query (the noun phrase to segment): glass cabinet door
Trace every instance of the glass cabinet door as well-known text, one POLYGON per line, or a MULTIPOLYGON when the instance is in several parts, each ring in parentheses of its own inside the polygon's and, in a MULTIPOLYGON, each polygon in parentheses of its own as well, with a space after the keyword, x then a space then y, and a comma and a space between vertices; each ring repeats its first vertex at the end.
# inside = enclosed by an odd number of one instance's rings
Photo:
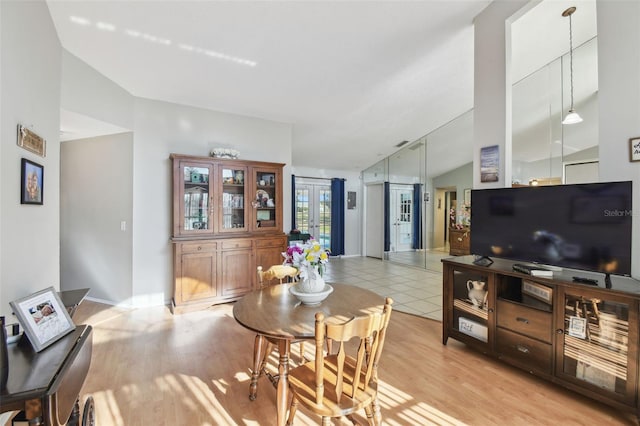
POLYGON ((252 169, 255 197, 252 202, 253 210, 255 215, 254 219, 255 230, 259 230, 272 231, 281 228, 281 217, 282 213, 278 206, 282 206, 277 188, 282 187, 279 185, 280 175, 279 170, 256 167, 252 169))
POLYGON ((213 167, 209 165, 194 163, 181 163, 182 184, 180 190, 183 198, 182 209, 179 216, 180 220, 178 234, 188 234, 209 233, 213 233, 213 207, 211 203, 213 167))
POLYGON ((569 289, 565 289, 562 296, 563 306, 561 312, 563 329, 557 329, 559 357, 556 366, 558 375, 565 379, 579 383, 583 386, 592 387, 595 392, 605 392, 610 396, 630 404, 635 396, 637 355, 633 349, 637 347, 638 331, 638 305, 636 301, 620 298, 608 293, 584 291, 573 292, 569 289))
POLYGON ((458 339, 471 343, 486 345, 493 339, 489 332, 492 327, 489 322, 493 320, 493 290, 494 284, 490 280, 492 276, 461 268, 452 268, 453 281, 452 292, 452 299, 453 307, 450 326, 458 339))
POLYGON ((226 166, 220 165, 220 174, 222 183, 219 232, 239 232, 246 230, 245 189, 245 184, 247 175, 247 171, 246 167, 230 165, 226 166))

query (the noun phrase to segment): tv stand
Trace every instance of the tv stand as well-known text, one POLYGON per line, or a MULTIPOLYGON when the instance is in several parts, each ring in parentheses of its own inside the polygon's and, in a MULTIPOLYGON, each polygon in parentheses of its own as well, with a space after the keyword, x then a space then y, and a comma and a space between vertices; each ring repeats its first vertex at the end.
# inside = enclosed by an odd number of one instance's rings
POLYGON ((638 383, 640 372, 640 281, 634 280, 616 282, 612 289, 609 273, 605 279, 608 289, 574 282, 568 272, 546 277, 532 276, 512 270, 514 262, 495 258, 490 266, 477 266, 472 256, 443 259, 443 345, 451 337, 478 351, 578 393, 635 415, 640 421, 640 387, 638 383))

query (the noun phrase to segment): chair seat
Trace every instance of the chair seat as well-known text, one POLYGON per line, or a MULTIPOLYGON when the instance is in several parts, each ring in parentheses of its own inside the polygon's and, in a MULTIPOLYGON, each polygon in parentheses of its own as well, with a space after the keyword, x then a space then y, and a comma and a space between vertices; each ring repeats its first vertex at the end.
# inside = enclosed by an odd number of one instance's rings
MULTIPOLYGON (((315 381, 316 373, 316 365, 315 361, 308 362, 290 372, 289 379, 289 387, 298 399, 304 405, 310 408, 317 414, 322 416, 335 417, 349 414, 359 410, 371 404, 377 393, 377 382, 371 382, 367 390, 360 389, 355 392, 354 398, 350 398, 356 361, 353 357, 346 357, 344 367, 344 373, 343 391, 341 396, 338 400, 335 389, 337 381, 337 355, 332 355, 325 358, 323 379, 324 395, 323 401, 320 405, 316 403, 316 397, 315 388, 308 386, 315 381)), ((364 377, 367 372, 363 371, 360 376, 364 377)), ((363 379, 355 382, 363 384, 363 379)))

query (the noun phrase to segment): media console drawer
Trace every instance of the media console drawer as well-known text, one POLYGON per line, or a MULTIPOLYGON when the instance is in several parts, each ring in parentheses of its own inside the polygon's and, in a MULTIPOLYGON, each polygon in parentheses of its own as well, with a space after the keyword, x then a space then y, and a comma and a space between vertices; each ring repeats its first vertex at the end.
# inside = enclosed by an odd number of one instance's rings
POLYGON ((497 314, 497 325, 524 335, 549 343, 552 341, 552 314, 549 312, 545 312, 519 305, 503 300, 498 300, 496 312, 497 314))
POLYGON ((552 348, 551 344, 547 344, 509 331, 501 328, 497 328, 496 344, 498 353, 501 358, 511 361, 526 369, 547 374, 551 374, 552 370, 552 348))

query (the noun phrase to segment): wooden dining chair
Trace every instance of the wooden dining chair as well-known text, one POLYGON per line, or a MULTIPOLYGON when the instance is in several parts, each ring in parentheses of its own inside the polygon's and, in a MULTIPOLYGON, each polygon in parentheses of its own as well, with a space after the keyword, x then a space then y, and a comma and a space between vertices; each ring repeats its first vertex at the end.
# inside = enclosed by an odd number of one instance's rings
POLYGON ((316 414, 322 416, 322 425, 331 425, 331 418, 346 416, 350 418, 353 413, 364 408, 370 425, 381 425, 382 419, 377 398, 378 382, 377 370, 392 309, 393 300, 387 297, 382 311, 363 316, 355 317, 343 323, 337 324, 326 322, 323 312, 316 313, 315 334, 316 351, 315 359, 291 370, 289 374, 289 385, 292 397, 287 425, 292 425, 299 403, 316 414), (326 355, 322 345, 325 340, 331 340, 338 353, 332 354, 329 350, 326 355))
MULTIPOLYGON (((266 369, 267 362, 270 355, 277 346, 278 341, 260 334, 255 336, 253 359, 253 367, 251 377, 249 397, 253 401, 257 396, 257 383, 260 376, 264 373, 274 385, 277 380, 277 376, 269 373, 266 369)), ((294 282, 298 280, 299 271, 294 267, 286 265, 273 265, 264 272, 262 266, 257 267, 258 282, 261 289, 271 285, 282 284, 286 282, 294 282)), ((300 358, 304 363, 304 341, 293 340, 292 343, 300 343, 300 358)))

